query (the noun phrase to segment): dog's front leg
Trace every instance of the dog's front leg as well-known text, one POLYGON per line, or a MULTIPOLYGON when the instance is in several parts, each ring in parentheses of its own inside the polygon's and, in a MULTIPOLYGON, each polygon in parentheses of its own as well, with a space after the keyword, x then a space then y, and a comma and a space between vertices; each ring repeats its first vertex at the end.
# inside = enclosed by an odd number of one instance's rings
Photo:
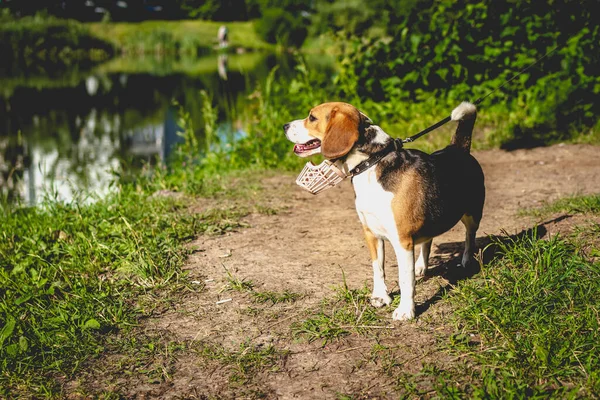
POLYGON ((371 297, 371 304, 375 307, 382 307, 391 303, 391 298, 387 292, 387 287, 385 283, 385 279, 384 264, 385 260, 384 245, 383 239, 376 237, 368 227, 364 226, 364 232, 368 248, 372 259, 373 275, 373 291, 371 297))
POLYGON ((399 306, 393 311, 393 320, 403 321, 415 318, 415 305, 414 301, 415 289, 415 272, 414 249, 414 244, 412 240, 396 241, 392 243, 397 257, 399 278, 398 280, 401 294, 401 298, 399 306))

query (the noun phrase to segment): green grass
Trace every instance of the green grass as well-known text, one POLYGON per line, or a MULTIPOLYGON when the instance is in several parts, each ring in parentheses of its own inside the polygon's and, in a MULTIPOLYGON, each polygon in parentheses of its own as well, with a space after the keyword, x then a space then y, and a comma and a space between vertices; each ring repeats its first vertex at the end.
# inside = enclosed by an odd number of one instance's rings
POLYGON ((225 290, 231 290, 236 291, 242 293, 246 292, 250 292, 254 290, 254 283, 250 280, 243 279, 231 274, 231 272, 225 268, 227 276, 226 280, 228 281, 226 285, 225 290))
POLYGON ((252 293, 253 301, 257 303, 270 303, 273 305, 281 303, 292 303, 296 301, 302 297, 302 294, 298 293, 292 292, 286 289, 282 292, 266 291, 253 291, 252 293))
MULTIPOLYGON (((229 207, 221 203, 200 213, 192 213, 188 208, 191 200, 183 196, 163 196, 151 194, 164 186, 164 176, 159 168, 151 177, 121 186, 119 192, 90 204, 79 200, 69 204, 64 204, 51 199, 35 208, 24 208, 4 204, 0 209, 0 369, 0 398, 18 394, 40 396, 60 392, 60 384, 54 377, 74 375, 90 358, 103 353, 108 339, 114 334, 128 331, 144 316, 170 304, 170 298, 181 287, 199 291, 203 288, 190 286, 181 268, 192 249, 184 245, 200 234, 219 235, 247 226, 240 219, 249 212, 237 206, 229 207)), ((238 184, 234 192, 242 198, 252 197, 257 189, 254 185, 238 184)), ((207 182, 203 189, 215 196, 224 189, 212 190, 207 182)), ((214 185, 228 180, 223 175, 214 185)))
POLYGON ((382 318, 378 315, 377 311, 370 303, 370 290, 366 287, 359 289, 350 289, 345 284, 335 289, 337 295, 332 299, 325 299, 317 309, 310 310, 302 320, 294 323, 291 328, 293 336, 297 338, 302 338, 310 342, 321 340, 323 345, 352 334, 365 334, 375 329, 382 328, 382 318))
POLYGON ((217 361, 228 366, 231 371, 229 378, 230 383, 238 385, 243 385, 249 382, 257 372, 267 369, 275 373, 279 368, 279 364, 283 362, 289 353, 287 350, 278 349, 274 346, 270 345, 264 346, 256 346, 250 343, 240 343, 239 350, 229 351, 218 345, 201 345, 198 351, 201 356, 213 360, 217 361))
POLYGON ((102 335, 129 327, 140 315, 135 306, 134 295, 144 287, 158 287, 179 281, 181 274, 180 268, 188 252, 182 245, 194 237, 202 219, 187 213, 182 203, 161 199, 153 199, 124 187, 122 192, 108 199, 87 206, 71 205, 49 202, 38 208, 11 208, 3 210, 0 222, 0 282, 1 291, 0 318, 3 322, 0 331, 0 381, 10 381, 13 376, 37 375, 40 380, 45 373, 54 372, 69 374, 91 355, 102 351, 102 335))
MULTIPOLYGON (((113 44, 117 48, 124 52, 137 54, 144 53, 168 52, 197 54, 198 49, 210 50, 217 45, 217 32, 222 23, 213 21, 189 20, 181 21, 145 21, 137 23, 90 23, 84 24, 94 36, 113 44)), ((262 49, 273 49, 274 46, 261 40, 255 32, 253 21, 246 22, 228 22, 229 36, 229 43, 231 48, 262 49)))
POLYGON ((482 368, 479 373, 482 383, 474 387, 472 395, 476 397, 501 393, 519 398, 533 395, 559 398, 570 397, 569 393, 585 397, 600 393, 600 321, 598 317, 600 308, 600 265, 578 250, 583 246, 574 239, 563 238, 557 235, 547 240, 536 239, 535 234, 519 238, 495 241, 499 249, 499 256, 483 269, 480 278, 463 282, 450 294, 449 301, 455 305, 458 324, 466 335, 475 334, 482 344, 463 341, 462 346, 454 345, 471 354, 482 368))
POLYGON ((560 199, 556 201, 547 203, 538 208, 533 208, 521 211, 521 215, 529 215, 537 217, 546 217, 546 216, 558 213, 579 214, 589 213, 596 214, 600 214, 600 195, 587 195, 585 196, 574 196, 560 199))
POLYGON ((224 267, 227 275, 226 281, 226 285, 222 290, 230 290, 242 293, 249 293, 255 303, 270 303, 273 305, 280 303, 292 303, 301 298, 302 294, 293 292, 286 289, 282 292, 270 291, 260 291, 256 290, 254 281, 236 276, 224 267))

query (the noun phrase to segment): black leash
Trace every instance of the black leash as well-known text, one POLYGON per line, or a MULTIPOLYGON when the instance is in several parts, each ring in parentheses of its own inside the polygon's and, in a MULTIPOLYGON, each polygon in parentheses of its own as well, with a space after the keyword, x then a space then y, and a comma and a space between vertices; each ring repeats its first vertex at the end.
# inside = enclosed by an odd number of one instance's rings
MULTIPOLYGON (((365 171, 372 166, 376 164, 384 157, 391 152, 400 150, 403 146, 404 143, 410 143, 451 121, 451 116, 449 116, 414 135, 404 139, 396 138, 386 148, 379 152, 374 154, 366 160, 360 163, 349 172, 349 175, 353 177, 365 171)), ((476 106, 480 104, 483 100, 515 79, 555 51, 560 47, 558 45, 531 64, 509 79, 472 103, 476 106)))

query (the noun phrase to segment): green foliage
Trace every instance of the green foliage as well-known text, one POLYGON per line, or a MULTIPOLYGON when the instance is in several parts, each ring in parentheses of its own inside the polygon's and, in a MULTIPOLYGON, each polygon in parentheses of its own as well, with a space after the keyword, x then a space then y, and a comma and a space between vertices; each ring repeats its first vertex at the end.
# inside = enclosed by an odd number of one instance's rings
POLYGON ((70 65, 78 61, 99 61, 108 59, 115 51, 108 42, 95 37, 82 24, 69 20, 62 20, 42 15, 18 19, 14 19, 4 15, 0 20, 0 56, 3 68, 17 65, 21 67, 34 63, 46 63, 70 65))
POLYGON ((389 37, 384 39, 358 39, 347 48, 344 64, 356 78, 355 84, 344 88, 348 95, 353 89, 358 97, 371 99, 377 102, 425 102, 434 96, 448 99, 455 103, 464 99, 475 99, 494 89, 558 45, 559 49, 485 101, 484 106, 502 104, 509 112, 506 117, 513 146, 544 143, 569 138, 572 133, 597 126, 600 107, 596 99, 600 91, 600 78, 593 72, 600 68, 600 54, 597 50, 600 39, 599 23, 590 15, 594 1, 583 2, 567 0, 549 3, 545 1, 521 2, 487 0, 474 3, 446 1, 419 1, 417 7, 404 9, 406 14, 389 18, 398 22, 388 26, 389 37))
POLYGON ((389 13, 386 9, 386 1, 374 1, 366 2, 358 0, 344 1, 336 1, 323 0, 315 2, 315 12, 311 19, 311 24, 310 28, 312 36, 332 32, 340 33, 347 37, 368 35, 369 31, 377 30, 377 34, 383 32, 389 22, 389 13))
POLYGON ((244 21, 248 19, 245 0, 188 0, 179 0, 178 2, 180 7, 189 17, 216 21, 244 21))
POLYGON ((588 259, 577 250, 581 245, 555 236, 547 240, 537 239, 535 233, 518 238, 494 241, 500 254, 492 263, 484 268, 482 278, 461 283, 449 298, 456 306, 460 324, 467 333, 477 334, 481 339, 482 350, 473 353, 480 363, 490 367, 486 381, 489 389, 496 387, 492 392, 486 389, 488 397, 510 386, 520 387, 519 392, 526 394, 525 388, 538 387, 537 392, 551 393, 558 388, 574 388, 581 396, 600 391, 600 351, 597 345, 600 340, 598 309, 600 305, 600 263, 588 259), (495 382, 505 382, 500 386, 491 384, 495 382))
POLYGON ((180 109, 178 125, 183 129, 180 134, 186 141, 176 151, 168 167, 153 169, 155 178, 149 182, 154 190, 166 189, 211 196, 227 192, 240 194, 244 189, 244 185, 257 183, 253 175, 253 171, 277 168, 298 170, 306 161, 294 155, 292 145, 286 138, 282 128, 283 124, 306 114, 313 105, 318 103, 324 91, 313 90, 313 83, 322 77, 316 77, 301 63, 295 76, 277 79, 278 69, 273 69, 265 81, 258 87, 245 111, 247 120, 253 121, 247 129, 250 134, 232 143, 220 143, 215 131, 216 108, 213 104, 215 99, 207 94, 202 96, 202 102, 199 106, 202 112, 200 133, 206 138, 203 142, 196 139, 196 128, 189 112, 180 109), (242 174, 246 179, 232 186, 228 185, 223 175, 242 174), (284 98, 287 106, 281 107, 284 98))
POLYGON ((264 10, 261 17, 255 25, 256 31, 259 35, 264 40, 270 43, 279 44, 285 46, 290 46, 300 47, 306 38, 307 32, 306 24, 301 15, 295 15, 288 11, 281 8, 269 8, 264 10))

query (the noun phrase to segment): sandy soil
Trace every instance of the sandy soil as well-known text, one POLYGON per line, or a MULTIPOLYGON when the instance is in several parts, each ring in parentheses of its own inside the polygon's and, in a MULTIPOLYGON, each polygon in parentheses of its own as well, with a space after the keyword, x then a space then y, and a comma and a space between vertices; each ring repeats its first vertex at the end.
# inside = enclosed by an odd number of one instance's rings
MULTIPOLYGON (((380 311, 386 320, 376 337, 353 335, 325 346, 319 341, 310 343, 292 338, 290 325, 301 320, 324 299, 334 297, 333 287, 342 284, 344 274, 349 288, 371 287, 371 264, 353 204, 354 197, 350 181, 314 197, 295 186, 293 176, 277 176, 265 180, 267 204, 280 211, 275 215, 251 214, 245 220, 250 227, 219 237, 199 237, 192 245, 197 249, 186 266, 190 280, 205 283, 205 290, 181 296, 163 313, 145 321, 144 331, 178 340, 219 346, 230 351, 238 351, 243 343, 259 348, 271 345, 287 352, 274 367, 259 372, 241 384, 230 381, 233 368, 190 351, 177 356, 168 378, 158 383, 150 383, 134 374, 115 377, 106 388, 118 391, 126 398, 338 398, 345 393, 352 393, 354 398, 398 398, 398 375, 386 374, 385 360, 373 354, 373 344, 378 343, 391 349, 396 371, 414 375, 431 363, 443 367, 458 363, 449 353, 439 351, 439 343, 453 333, 455 329, 449 321, 450 307, 440 300, 441 294, 459 279, 470 277, 453 273, 464 242, 464 229, 461 223, 434 241, 429 271, 425 279, 417 284, 417 318, 415 322, 399 323, 391 321, 392 306, 380 311), (290 291, 300 293, 304 296, 295 302, 272 305, 256 305, 247 293, 225 290, 228 274, 252 282, 257 291, 290 291), (229 302, 216 305, 218 301, 232 298, 229 302)), ((586 145, 557 145, 550 147, 508 152, 496 150, 474 152, 485 173, 487 196, 482 223, 478 235, 478 245, 482 247, 489 242, 488 235, 518 234, 531 229, 539 223, 538 234, 548 235, 560 230, 561 226, 580 222, 577 217, 565 216, 542 222, 518 215, 519 210, 569 195, 600 192, 600 148, 586 145)), ((388 288, 397 294, 395 258, 387 245, 386 266, 388 288)))

